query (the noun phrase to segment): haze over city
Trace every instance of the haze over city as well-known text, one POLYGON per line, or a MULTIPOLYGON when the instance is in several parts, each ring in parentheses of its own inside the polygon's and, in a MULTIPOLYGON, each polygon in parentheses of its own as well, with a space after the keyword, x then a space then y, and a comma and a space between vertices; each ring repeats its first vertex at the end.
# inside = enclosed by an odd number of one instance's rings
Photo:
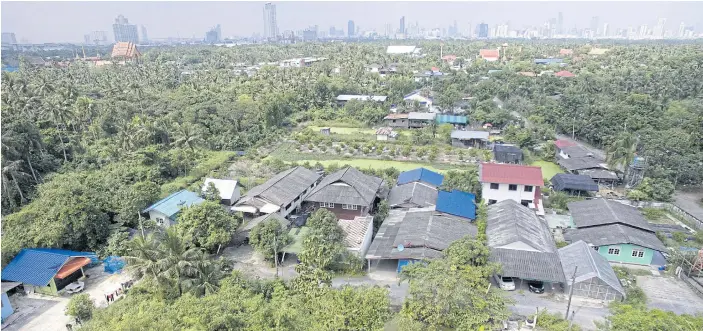
MULTIPOLYGON (((332 26, 347 36, 348 21, 353 20, 358 30, 365 34, 389 35, 397 32, 400 18, 404 16, 407 28, 416 24, 423 30, 442 30, 456 25, 456 35, 465 35, 478 24, 485 23, 492 28, 506 23, 511 30, 542 26, 562 13, 564 30, 593 28, 595 16, 599 30, 608 23, 608 35, 630 28, 638 32, 642 24, 652 28, 665 18, 664 30, 671 31, 670 36, 678 36, 679 27, 684 25, 699 34, 703 22, 699 13, 703 12, 703 2, 445 2, 275 2, 277 26, 280 35, 289 30, 294 33, 316 25, 320 31, 328 31, 332 26)), ((108 40, 114 40, 112 25, 118 15, 124 15, 131 24, 145 27, 150 37, 155 39, 172 37, 203 38, 208 30, 220 23, 222 38, 264 35, 263 2, 7 2, 2 4, 2 32, 13 32, 19 43, 82 42, 86 33, 105 30, 108 40)))

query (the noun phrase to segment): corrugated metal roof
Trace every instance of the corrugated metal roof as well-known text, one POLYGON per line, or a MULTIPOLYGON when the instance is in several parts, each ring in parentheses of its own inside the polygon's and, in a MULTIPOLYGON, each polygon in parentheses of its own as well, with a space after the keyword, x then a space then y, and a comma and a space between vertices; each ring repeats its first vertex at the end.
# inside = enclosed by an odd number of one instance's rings
POLYGON ((444 176, 438 173, 432 171, 425 168, 418 168, 409 171, 401 172, 398 177, 398 185, 400 185, 418 181, 427 183, 433 185, 437 187, 441 186, 443 181, 444 176))
POLYGON ((391 208, 405 204, 413 204, 420 208, 432 206, 436 204, 438 193, 437 189, 421 183, 415 182, 399 185, 391 189, 388 199, 388 204, 391 208))
POLYGON ((605 162, 591 157, 581 157, 579 158, 558 159, 557 162, 559 165, 570 171, 588 169, 605 169, 605 162))
POLYGON ((387 97, 388 96, 381 96, 359 95, 340 95, 337 97, 337 101, 348 101, 352 100, 365 101, 371 100, 373 101, 382 102, 386 101, 387 97))
POLYGON ((199 204, 205 201, 196 193, 186 190, 182 190, 177 192, 176 192, 146 208, 143 212, 146 213, 152 210, 155 210, 167 216, 173 220, 183 207, 188 207, 199 204))
POLYGON ((370 228, 370 225, 373 221, 373 216, 359 217, 358 216, 353 220, 338 219, 338 224, 344 234, 343 242, 346 248, 354 249, 356 250, 360 249, 367 232, 368 231, 373 231, 373 228, 370 228))
POLYGON ((479 169, 479 178, 482 183, 492 183, 515 184, 539 186, 543 186, 544 183, 542 175, 542 171, 540 167, 529 166, 509 164, 481 163, 479 169))
POLYGON ((579 228, 617 223, 639 228, 646 231, 653 232, 648 223, 636 208, 617 202, 604 199, 594 199, 590 200, 578 201, 568 203, 567 205, 575 225, 579 228))
POLYGON ((600 246, 620 244, 632 244, 648 248, 659 251, 666 251, 664 244, 658 239, 654 233, 628 226, 619 224, 610 224, 584 228, 570 229, 564 234, 567 241, 573 241, 582 240, 595 246, 600 246))
POLYGON ((502 265, 502 275, 511 277, 556 282, 564 282, 565 278, 553 237, 547 223, 536 216, 532 210, 511 199, 499 202, 488 207, 488 215, 486 232, 488 245, 491 249, 491 260, 502 265))
POLYGON ((445 191, 439 191, 436 206, 436 210, 440 212, 456 216, 467 218, 472 220, 476 218, 475 194, 465 192, 458 190, 452 190, 451 192, 445 191))
POLYGON ((590 191, 597 192, 599 189, 597 184, 589 177, 584 175, 566 174, 557 174, 551 178, 551 182, 553 185, 555 190, 561 191, 564 190, 573 190, 590 191))
MULTIPOLYGON (((577 266, 576 273, 575 283, 587 281, 595 277, 599 278, 613 289, 625 296, 625 292, 617 276, 606 258, 601 255, 587 244, 580 240, 558 250, 564 272, 564 274, 570 277, 574 274, 574 270, 577 266)), ((571 278, 567 278, 567 284, 571 286, 571 278)))
POLYGON ((305 199, 305 201, 326 202, 344 204, 352 204, 362 206, 369 206, 374 200, 383 182, 382 178, 367 175, 352 167, 346 167, 326 176, 311 192, 305 199))
POLYGON ((473 139, 479 139, 488 140, 489 138, 489 132, 487 131, 471 131, 455 130, 451 132, 451 138, 454 139, 464 140, 473 139))
POLYGON ((430 113, 414 112, 410 112, 407 117, 411 120, 428 120, 426 121, 434 120, 436 116, 436 113, 430 113))
POLYGON ((442 115, 437 115, 436 119, 437 123, 442 124, 448 123, 451 124, 466 124, 467 122, 467 118, 466 116, 462 116, 448 115, 440 114, 442 115))
POLYGON ((81 252, 58 249, 23 249, 2 271, 2 280, 19 282, 37 286, 46 286, 66 262, 73 257, 90 257, 95 256, 95 253, 89 252, 81 252))
POLYGON ((279 173, 262 184, 255 187, 248 191, 244 197, 237 204, 237 206, 243 205, 247 205, 257 197, 278 206, 284 206, 290 203, 316 182, 322 176, 306 168, 298 166, 279 173))

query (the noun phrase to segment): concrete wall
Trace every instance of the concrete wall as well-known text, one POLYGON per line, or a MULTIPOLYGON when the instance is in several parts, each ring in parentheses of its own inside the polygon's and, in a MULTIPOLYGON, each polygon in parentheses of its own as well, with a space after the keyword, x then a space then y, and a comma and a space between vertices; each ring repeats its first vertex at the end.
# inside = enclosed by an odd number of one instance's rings
POLYGON ((1 302, 2 300, 2 306, 1 313, 2 321, 3 321, 15 312, 11 304, 7 295, 7 293, 2 293, 1 302))
POLYGON ((386 126, 392 127, 407 128, 409 127, 409 123, 408 119, 386 119, 388 120, 384 120, 386 126))
POLYGON ((610 262, 616 262, 633 264, 646 265, 650 265, 652 261, 653 255, 653 250, 639 246, 630 244, 619 244, 615 245, 599 246, 598 252, 603 256, 610 262), (633 250, 643 251, 644 253, 643 257, 633 257, 632 254, 633 250), (618 255, 608 253, 609 248, 617 248, 620 250, 618 255))
POLYGON ((517 191, 509 191, 509 184, 499 184, 499 189, 490 189, 491 183, 485 182, 487 183, 482 183, 482 196, 484 200, 488 203, 489 200, 495 200, 498 202, 510 199, 515 201, 519 203, 523 200, 528 200, 534 204, 534 199, 536 187, 533 187, 531 192, 525 192, 525 185, 517 185, 517 191))
POLYGON ((155 210, 151 210, 150 212, 149 210, 149 218, 154 221, 158 223, 157 224, 167 228, 176 223, 172 221, 171 221, 168 216, 155 210), (159 223, 158 219, 163 219, 163 224, 159 223))

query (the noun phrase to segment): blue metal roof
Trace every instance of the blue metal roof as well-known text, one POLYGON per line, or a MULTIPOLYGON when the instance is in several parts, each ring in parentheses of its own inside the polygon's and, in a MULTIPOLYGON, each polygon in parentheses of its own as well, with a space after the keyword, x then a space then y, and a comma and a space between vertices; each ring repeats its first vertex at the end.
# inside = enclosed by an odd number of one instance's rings
POLYGON ((424 182, 438 187, 441 186, 444 177, 440 174, 429 170, 424 168, 419 168, 403 172, 399 174, 398 181, 398 185, 400 185, 418 181, 424 182))
POLYGON ((187 190, 183 190, 176 192, 150 206, 143 211, 144 213, 155 210, 169 217, 170 219, 175 220, 175 216, 180 212, 181 208, 199 204, 205 201, 198 194, 187 190))
POLYGON ((442 114, 436 116, 436 122, 439 124, 449 123, 452 124, 467 124, 467 118, 466 116, 462 116, 446 115, 442 114))
POLYGON ((14 281, 37 286, 46 286, 66 262, 73 257, 93 257, 96 253, 88 252, 80 252, 60 249, 38 248, 32 249, 23 249, 2 271, 2 281, 14 281))
POLYGON ((436 206, 436 211, 473 220, 476 218, 476 213, 475 196, 474 194, 456 190, 452 190, 451 192, 445 191, 439 191, 436 206))
POLYGON ((536 64, 548 64, 557 63, 561 63, 563 60, 559 58, 549 58, 547 59, 535 59, 534 62, 536 64))

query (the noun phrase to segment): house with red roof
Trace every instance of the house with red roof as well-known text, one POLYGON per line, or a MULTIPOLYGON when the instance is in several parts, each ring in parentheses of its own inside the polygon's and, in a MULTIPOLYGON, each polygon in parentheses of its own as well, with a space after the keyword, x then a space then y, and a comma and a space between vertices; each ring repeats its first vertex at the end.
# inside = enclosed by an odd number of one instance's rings
POLYGON ((481 163, 479 167, 479 180, 482 185, 482 195, 484 200, 490 205, 506 200, 513 200, 532 209, 539 215, 544 215, 544 210, 542 202, 541 188, 544 184, 541 167, 510 164, 486 163, 481 163))
POLYGON ((574 77, 576 76, 572 73, 568 71, 563 70, 556 73, 555 76, 560 77, 574 77))
POLYGON ((457 57, 456 55, 446 55, 442 57, 442 60, 447 63, 452 64, 456 61, 457 57))
POLYGON ((479 53, 479 56, 483 59, 491 62, 499 60, 500 56, 500 54, 499 50, 495 49, 481 49, 479 53))

